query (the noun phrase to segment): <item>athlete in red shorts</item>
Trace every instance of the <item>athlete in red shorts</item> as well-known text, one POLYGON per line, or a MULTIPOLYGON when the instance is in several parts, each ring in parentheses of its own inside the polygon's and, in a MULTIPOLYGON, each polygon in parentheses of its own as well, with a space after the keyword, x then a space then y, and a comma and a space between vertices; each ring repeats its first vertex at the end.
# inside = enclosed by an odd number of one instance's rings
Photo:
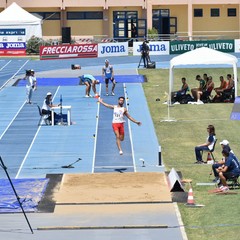
POLYGON ((125 116, 130 120, 140 126, 141 124, 141 122, 137 121, 129 115, 128 111, 127 110, 123 105, 124 105, 125 99, 124 97, 119 97, 118 100, 118 105, 111 105, 104 102, 103 101, 102 99, 99 99, 99 102, 106 107, 113 109, 113 117, 112 124, 113 130, 116 136, 116 142, 119 152, 120 155, 124 154, 123 153, 121 146, 121 141, 125 140, 124 139, 124 121, 125 123, 124 116, 125 116))

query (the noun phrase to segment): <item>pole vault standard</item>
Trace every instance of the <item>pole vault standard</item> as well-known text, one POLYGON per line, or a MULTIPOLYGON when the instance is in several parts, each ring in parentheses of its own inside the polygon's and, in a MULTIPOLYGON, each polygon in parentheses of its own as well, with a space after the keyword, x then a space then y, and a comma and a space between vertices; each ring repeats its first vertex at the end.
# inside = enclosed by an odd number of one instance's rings
POLYGON ((19 207, 20 206, 25 218, 30 229, 32 234, 33 234, 33 230, 30 224, 25 212, 21 202, 20 199, 20 198, 17 193, 10 177, 7 171, 7 168, 4 163, 1 156, 0 157, 0 165, 3 169, 5 172, 11 186, 18 202, 19 203, 19 207))

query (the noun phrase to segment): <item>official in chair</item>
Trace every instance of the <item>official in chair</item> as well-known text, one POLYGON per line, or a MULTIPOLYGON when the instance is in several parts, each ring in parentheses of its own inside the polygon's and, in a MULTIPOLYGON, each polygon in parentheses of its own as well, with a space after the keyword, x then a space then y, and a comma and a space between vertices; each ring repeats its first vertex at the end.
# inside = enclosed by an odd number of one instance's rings
POLYGON ((216 139, 215 131, 215 127, 212 125, 208 125, 207 129, 208 133, 208 136, 205 143, 199 145, 195 147, 196 162, 194 163, 199 164, 201 164, 205 162, 202 159, 202 152, 205 151, 211 151, 214 147, 216 139))
POLYGON ((221 192, 225 192, 229 190, 229 188, 227 184, 227 180, 235 178, 238 178, 240 174, 240 164, 238 160, 231 155, 230 155, 228 150, 225 147, 222 151, 222 154, 225 158, 225 164, 217 169, 218 173, 219 173, 219 177, 221 181, 222 185, 219 189, 221 192))

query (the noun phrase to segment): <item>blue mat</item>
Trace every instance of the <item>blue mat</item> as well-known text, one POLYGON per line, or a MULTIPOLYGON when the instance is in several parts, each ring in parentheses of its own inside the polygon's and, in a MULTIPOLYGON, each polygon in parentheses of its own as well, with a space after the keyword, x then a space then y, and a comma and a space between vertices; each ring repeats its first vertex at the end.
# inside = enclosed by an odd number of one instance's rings
MULTIPOLYGON (((26 212, 35 212, 37 209, 38 204, 46 189, 49 179, 43 178, 41 179, 12 179, 12 182, 15 189, 19 197, 22 204, 23 208, 26 212)), ((0 213, 11 213, 22 212, 16 197, 8 179, 0 179, 0 213)))
POLYGON ((240 120, 240 97, 236 97, 234 103, 234 104, 230 118, 232 120, 240 120))
MULTIPOLYGON (((79 85, 80 81, 81 80, 77 77, 78 78, 37 78, 37 85, 40 86, 74 86, 79 85)), ((143 75, 116 75, 115 78, 116 82, 123 83, 142 83, 146 80, 145 79, 143 75)), ((26 81, 21 79, 22 80, 19 80, 13 85, 18 86, 24 86, 26 85, 26 81)), ((95 76, 96 79, 100 80, 101 83, 104 83, 102 76, 98 75, 100 76, 95 76)))

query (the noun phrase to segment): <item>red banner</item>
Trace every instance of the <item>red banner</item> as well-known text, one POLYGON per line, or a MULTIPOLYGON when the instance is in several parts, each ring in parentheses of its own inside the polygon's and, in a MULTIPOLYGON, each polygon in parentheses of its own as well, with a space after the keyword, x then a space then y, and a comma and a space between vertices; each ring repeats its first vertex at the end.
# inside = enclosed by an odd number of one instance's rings
POLYGON ((10 49, 12 50, 7 49, 9 50, 4 49, 3 51, 1 48, 0 52, 0 56, 25 56, 26 54, 26 50, 22 50, 16 49, 17 50, 10 49))
POLYGON ((98 45, 96 44, 75 44, 73 45, 63 45, 45 46, 41 46, 40 49, 40 58, 41 60, 61 58, 90 58, 97 57, 98 53, 98 45))

